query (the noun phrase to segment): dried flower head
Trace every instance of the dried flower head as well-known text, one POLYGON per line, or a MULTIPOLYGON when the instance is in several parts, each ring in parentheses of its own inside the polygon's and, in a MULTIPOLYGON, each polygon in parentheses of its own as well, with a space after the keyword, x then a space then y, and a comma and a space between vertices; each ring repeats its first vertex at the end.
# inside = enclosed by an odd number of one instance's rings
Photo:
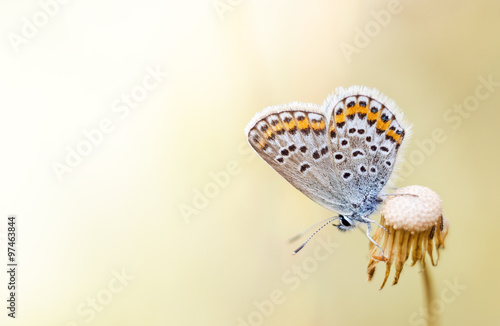
POLYGON ((384 280, 381 286, 383 288, 388 278, 392 264, 395 264, 395 276, 393 284, 397 284, 404 265, 411 253, 412 267, 417 261, 421 261, 425 269, 425 262, 426 252, 429 256, 432 264, 436 265, 439 258, 439 249, 444 246, 444 240, 448 232, 449 222, 443 218, 441 199, 435 192, 426 187, 414 185, 398 189, 395 193, 390 195, 384 202, 380 224, 384 228, 378 227, 375 232, 373 238, 381 247, 384 252, 384 257, 377 257, 378 248, 370 242, 370 252, 371 256, 368 268, 368 280, 372 279, 378 261, 386 261, 386 271, 384 280), (434 242, 437 254, 436 262, 433 256, 433 248, 434 242))

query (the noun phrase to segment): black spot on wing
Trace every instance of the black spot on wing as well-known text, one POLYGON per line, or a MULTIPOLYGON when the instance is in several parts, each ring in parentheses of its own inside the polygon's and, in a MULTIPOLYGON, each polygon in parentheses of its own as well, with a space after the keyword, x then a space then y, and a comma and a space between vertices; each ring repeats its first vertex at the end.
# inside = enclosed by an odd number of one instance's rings
POLYGON ((306 170, 310 168, 310 165, 307 163, 305 163, 301 165, 300 168, 300 172, 305 173, 306 170))

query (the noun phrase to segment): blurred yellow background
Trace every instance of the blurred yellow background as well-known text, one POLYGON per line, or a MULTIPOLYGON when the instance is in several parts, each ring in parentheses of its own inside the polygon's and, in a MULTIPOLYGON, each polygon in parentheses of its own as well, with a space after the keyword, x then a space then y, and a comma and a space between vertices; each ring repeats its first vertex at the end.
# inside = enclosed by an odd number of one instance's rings
MULTIPOLYGON (((249 148, 243 130, 253 115, 267 106, 295 101, 320 103, 337 87, 359 84, 377 88, 398 103, 413 126, 414 135, 405 156, 410 164, 398 186, 420 184, 439 192, 451 229, 438 266, 431 269, 438 300, 433 304, 443 325, 499 325, 500 284, 497 275, 500 220, 497 216, 500 109, 500 1, 265 1, 261 0, 179 1, 92 1, 44 0, 0 3, 1 48, 0 57, 1 117, 0 260, 7 270, 7 215, 16 214, 18 223, 18 291, 16 320, 7 317, 7 308, 0 309, 0 325, 233 325, 426 325, 419 267, 405 267, 398 285, 379 290, 383 268, 381 264, 373 282, 367 283, 368 241, 362 232, 341 233, 328 226, 295 257, 290 254, 299 245, 286 240, 313 223, 333 214, 308 199, 285 181, 249 148), (433 141, 435 131, 446 136, 433 141)), ((8 274, 0 273, 0 298, 7 298, 8 274)))

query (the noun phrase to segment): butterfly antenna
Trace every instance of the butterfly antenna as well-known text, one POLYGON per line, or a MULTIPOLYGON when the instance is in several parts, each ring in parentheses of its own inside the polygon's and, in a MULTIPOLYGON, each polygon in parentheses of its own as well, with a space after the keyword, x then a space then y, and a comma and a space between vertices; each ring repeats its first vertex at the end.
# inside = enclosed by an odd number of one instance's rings
POLYGON ((418 195, 414 194, 399 193, 397 194, 386 194, 379 196, 382 197, 399 196, 406 196, 419 197, 418 195))
MULTIPOLYGON (((366 235, 369 240, 380 250, 382 255, 380 256, 381 258, 379 259, 385 260, 385 255, 383 250, 380 246, 371 236, 371 223, 375 223, 385 231, 389 233, 389 231, 384 227, 375 221, 367 218, 366 218, 363 220, 367 222, 366 235)), ((361 225, 358 225, 358 229, 361 231, 363 231, 363 229, 361 227, 361 225)))
POLYGON ((323 228, 327 225, 331 223, 335 220, 339 218, 340 217, 331 217, 329 221, 325 223, 320 227, 311 235, 309 237, 304 243, 293 252, 294 255, 300 251, 313 237, 315 235, 323 228))
MULTIPOLYGON (((315 223, 303 230, 293 237, 288 240, 289 242, 290 243, 295 241, 299 239, 300 238, 312 228, 318 225, 319 224, 324 222, 333 218, 334 217, 328 217, 330 218, 326 218, 315 223)), ((336 218, 338 218, 337 216, 336 218)))

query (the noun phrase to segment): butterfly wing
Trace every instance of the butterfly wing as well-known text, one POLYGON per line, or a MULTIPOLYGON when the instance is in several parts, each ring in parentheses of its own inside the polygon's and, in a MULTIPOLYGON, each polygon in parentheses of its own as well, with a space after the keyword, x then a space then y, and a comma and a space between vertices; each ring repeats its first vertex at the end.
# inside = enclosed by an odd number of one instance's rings
POLYGON ((382 95, 377 90, 359 86, 353 86, 347 89, 340 88, 324 102, 320 108, 311 104, 294 103, 268 108, 256 115, 246 128, 246 133, 250 144, 259 155, 281 175, 295 187, 321 205, 340 214, 351 216, 366 217, 376 210, 380 193, 388 183, 395 166, 398 151, 405 137, 410 132, 410 126, 405 123, 401 113, 393 101, 382 95))
POLYGON ((375 204, 382 189, 387 185, 395 165, 398 151, 410 127, 405 123, 401 113, 393 101, 382 95, 376 90, 358 86, 352 86, 348 90, 340 88, 323 103, 323 109, 329 121, 328 130, 328 141, 332 150, 331 154, 333 169, 338 177, 333 190, 343 196, 342 201, 348 203, 352 211, 365 216, 371 214, 376 208, 375 204))
POLYGON ((295 187, 316 202, 329 209, 344 214, 343 196, 335 190, 339 188, 334 184, 338 181, 332 163, 327 133, 328 120, 326 118, 323 110, 312 104, 292 103, 287 105, 277 106, 268 108, 257 114, 249 124, 245 130, 250 144, 259 155, 277 172, 295 187))

